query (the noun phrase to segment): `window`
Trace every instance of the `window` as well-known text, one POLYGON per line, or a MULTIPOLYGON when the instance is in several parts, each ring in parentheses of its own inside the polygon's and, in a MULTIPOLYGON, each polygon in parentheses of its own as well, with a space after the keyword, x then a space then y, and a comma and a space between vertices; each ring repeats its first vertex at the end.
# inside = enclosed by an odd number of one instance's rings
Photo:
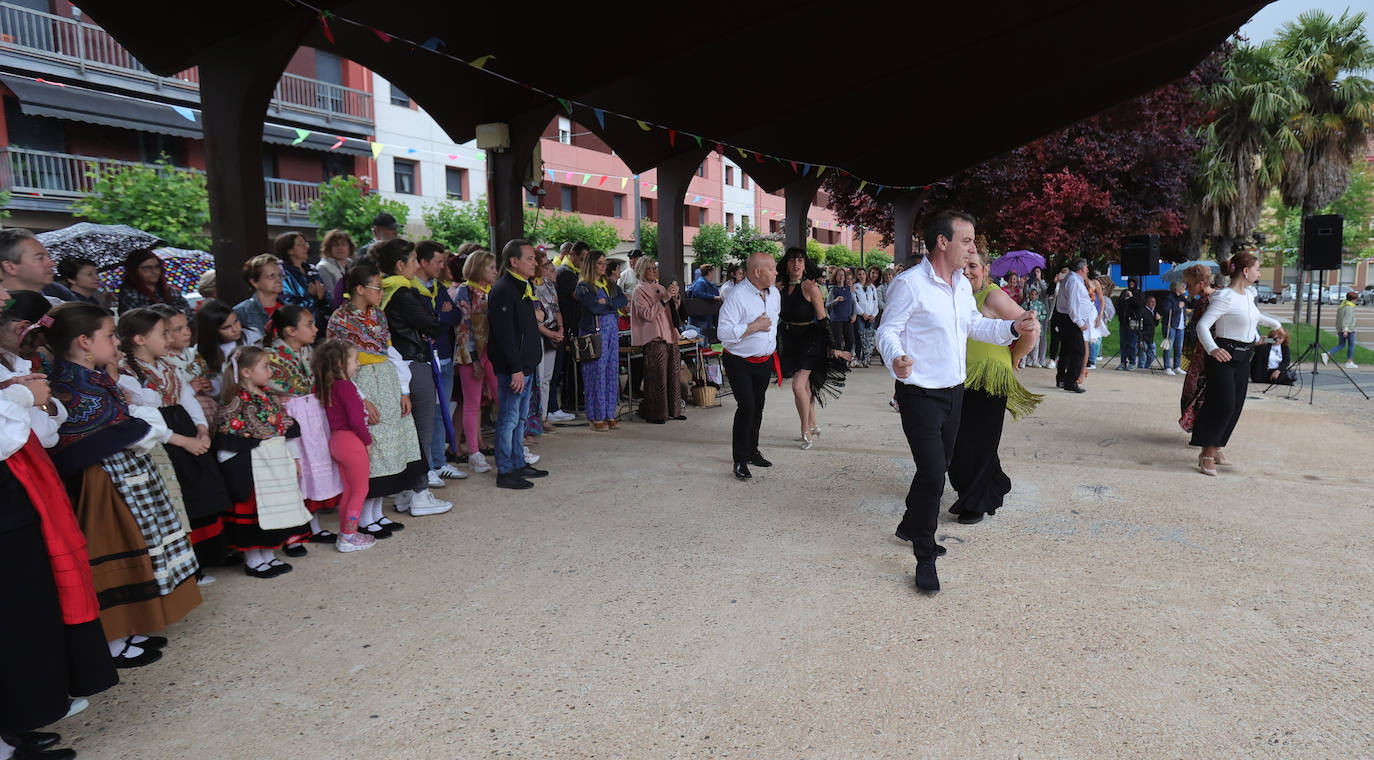
MULTIPOLYGON (((729 212, 725 212, 725 225, 728 231, 734 231, 734 215, 729 212)), ((727 171, 728 173, 728 166, 727 171)))
POLYGON ((734 167, 728 165, 724 167, 725 184, 730 185, 734 185, 733 173, 734 175, 734 167))
POLYGON ((539 200, 540 196, 533 192, 527 189, 525 193, 525 202, 527 206, 535 207, 539 206, 539 200))
POLYGON ((558 117, 558 141, 562 144, 571 144, 571 123, 569 119, 565 117, 558 117))
POLYGON ((615 194, 613 197, 613 217, 618 218, 624 218, 624 205, 625 195, 615 194))
POLYGON ((696 171, 697 176, 702 177, 706 177, 706 173, 704 161, 698 167, 696 171))
POLYGON ((708 209, 705 207, 700 207, 697 209, 699 213, 699 221, 698 226, 705 226, 708 222, 708 217, 707 213, 708 209))
POLYGON ((642 198, 640 200, 640 218, 653 219, 651 200, 652 199, 642 198))
POLYGON ((394 84, 390 84, 390 104, 409 108, 411 104, 410 98, 394 84))
POLYGON ((446 167, 445 171, 446 177, 446 190, 448 198, 456 200, 463 200, 464 170, 460 168, 452 167, 446 167))
POLYGON ((566 186, 560 186, 561 196, 561 203, 560 207, 562 211, 569 212, 574 211, 573 188, 566 186))
POLYGON ((741 226, 748 228, 750 224, 750 217, 747 215, 741 215, 741 226))
POLYGON ((769 233, 778 233, 780 225, 778 220, 769 220, 769 233))
POLYGON ((393 159, 394 183, 394 193, 417 195, 418 190, 416 162, 397 158, 393 159))
POLYGON ((749 189, 749 181, 747 176, 741 171, 740 178, 740 187, 743 189, 749 189))

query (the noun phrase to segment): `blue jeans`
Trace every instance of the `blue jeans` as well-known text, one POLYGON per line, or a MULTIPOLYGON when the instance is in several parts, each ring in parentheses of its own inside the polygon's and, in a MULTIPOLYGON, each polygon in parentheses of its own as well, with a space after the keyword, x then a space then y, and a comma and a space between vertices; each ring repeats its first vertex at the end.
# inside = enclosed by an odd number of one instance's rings
POLYGON ((435 425, 429 446, 428 457, 430 470, 436 470, 444 466, 446 462, 445 452, 447 441, 446 430, 452 419, 449 406, 452 396, 454 377, 454 367, 452 358, 441 359, 439 364, 441 385, 438 391, 438 405, 436 409, 435 425), (445 415, 450 419, 447 425, 445 422, 445 415))
MULTIPOLYGON (((1130 370, 1138 364, 1138 334, 1124 326, 1120 328, 1120 359, 1117 369, 1130 370)), ((1097 354, 1093 354, 1094 361, 1097 354)))
POLYGON ((1146 336, 1143 332, 1139 337, 1137 350, 1138 356, 1138 367, 1144 369, 1152 366, 1156 356, 1156 347, 1153 341, 1153 335, 1146 336))
POLYGON ((1348 362, 1353 360, 1353 354, 1355 346, 1355 332, 1351 331, 1344 336, 1338 336, 1338 344, 1328 354, 1335 355, 1340 351, 1342 347, 1346 347, 1347 353, 1346 358, 1348 362))
POLYGON ((1184 337, 1184 329, 1180 328, 1170 328, 1168 331, 1169 349, 1166 351, 1165 364, 1176 371, 1180 369, 1181 355, 1183 349, 1184 337))
POLYGON ((510 388, 511 375, 497 372, 499 410, 495 430, 495 456, 498 475, 512 473, 526 466, 524 454, 523 439, 529 414, 529 405, 535 383, 533 378, 526 376, 523 390, 517 393, 510 388))
POLYGON ((1095 365, 1101 349, 1101 339, 1096 339, 1089 342, 1088 361, 1088 365, 1095 365))

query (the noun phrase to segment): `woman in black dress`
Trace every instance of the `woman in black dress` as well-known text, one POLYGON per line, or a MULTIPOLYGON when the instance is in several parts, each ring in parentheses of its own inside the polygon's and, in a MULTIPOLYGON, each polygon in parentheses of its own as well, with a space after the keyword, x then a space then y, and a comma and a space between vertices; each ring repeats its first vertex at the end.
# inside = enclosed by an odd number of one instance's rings
POLYGON ((816 417, 816 404, 839 396, 852 354, 846 351, 835 351, 823 295, 817 283, 821 271, 800 248, 789 248, 783 257, 780 277, 781 309, 779 317, 778 344, 782 376, 792 378, 792 387, 801 425, 801 449, 810 449, 820 431, 816 417))

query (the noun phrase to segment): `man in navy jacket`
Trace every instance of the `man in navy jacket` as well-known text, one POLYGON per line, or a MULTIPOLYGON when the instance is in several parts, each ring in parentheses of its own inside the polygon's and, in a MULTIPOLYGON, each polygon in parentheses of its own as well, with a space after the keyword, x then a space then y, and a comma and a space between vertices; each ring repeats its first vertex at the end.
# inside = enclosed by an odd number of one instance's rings
POLYGON ((523 447, 523 437, 538 365, 544 352, 535 314, 536 299, 533 294, 532 279, 535 273, 536 259, 533 247, 529 241, 517 238, 510 241, 503 247, 500 258, 502 273, 490 290, 488 301, 489 340, 487 353, 497 377, 499 410, 495 435, 495 449, 498 488, 527 489, 534 485, 527 479, 547 476, 547 472, 526 463, 523 447))

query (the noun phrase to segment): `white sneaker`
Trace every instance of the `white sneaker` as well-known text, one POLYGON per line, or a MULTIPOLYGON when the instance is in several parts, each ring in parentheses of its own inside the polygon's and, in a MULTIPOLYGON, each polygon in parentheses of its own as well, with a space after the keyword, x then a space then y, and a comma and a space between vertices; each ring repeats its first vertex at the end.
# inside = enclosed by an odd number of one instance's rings
POLYGON ((76 697, 70 702, 68 711, 64 717, 69 717, 84 711, 89 707, 89 701, 83 697, 76 697))
POLYGON ((466 479, 468 475, 451 464, 445 464, 435 472, 442 478, 461 480, 466 479))
POLYGON ((1048 363, 1048 366, 1045 368, 1051 369, 1055 369, 1057 364, 1056 360, 1051 359, 1048 363))
POLYGON ((1359 367, 1352 361, 1347 360, 1344 364, 1343 367, 1347 369, 1356 369, 1359 367))
POLYGON ((1175 371, 1171 368, 1166 368, 1165 373, 1167 375, 1172 376, 1176 375, 1175 371))
POLYGON ((215 576, 209 575, 203 575, 197 579, 197 586, 207 586, 215 583, 217 579, 215 576))
POLYGON ((540 455, 534 454, 528 446, 523 447, 524 456, 526 463, 532 465, 537 463, 540 459, 540 455))
POLYGON ((335 545, 338 552, 346 553, 365 550, 373 547, 376 543, 376 538, 365 533, 358 532, 351 535, 340 535, 335 545))
POLYGON ((576 419, 575 415, 574 415, 562 410, 558 410, 549 414, 548 417, 552 422, 570 422, 576 419))
POLYGON ((491 470, 483 454, 479 452, 474 452, 469 455, 469 461, 475 473, 485 473, 491 470))
POLYGON ((413 516, 426 516, 444 513, 452 509, 453 504, 436 499, 428 489, 415 495, 412 499, 409 512, 413 516))
POLYGON ((445 486, 445 482, 436 471, 430 470, 428 473, 428 485, 432 488, 441 488, 445 486))
POLYGON ((410 510, 414 495, 413 492, 407 489, 397 494, 393 498, 393 507, 396 512, 400 513, 404 513, 410 510))
POLYGON ((1323 365, 1328 364, 1329 360, 1329 356, 1326 352, 1319 355, 1323 365))

